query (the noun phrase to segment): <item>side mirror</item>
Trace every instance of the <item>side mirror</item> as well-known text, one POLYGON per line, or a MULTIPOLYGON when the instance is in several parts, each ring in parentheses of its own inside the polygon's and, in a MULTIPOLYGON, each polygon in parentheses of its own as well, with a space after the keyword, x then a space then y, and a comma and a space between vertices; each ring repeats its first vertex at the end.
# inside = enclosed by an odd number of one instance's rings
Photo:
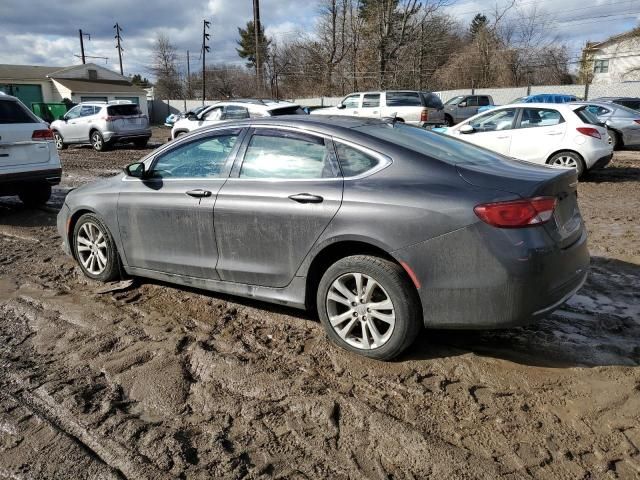
POLYGON ((343 104, 341 103, 339 104, 338 104, 336 108, 340 109, 344 109, 347 107, 343 104))
POLYGON ((459 132, 463 134, 470 134, 475 132, 475 130, 471 125, 467 124, 466 124, 461 127, 460 126, 459 132))
POLYGON ((186 117, 187 119, 192 120, 196 120, 197 118, 197 117, 194 113, 190 112, 186 115, 186 117))
POLYGON ((140 162, 136 162, 125 167, 124 172, 129 176, 137 178, 144 178, 146 173, 145 167, 144 163, 140 162))
POLYGON ((66 116, 64 115, 62 115, 58 117, 58 120, 66 122, 67 120, 66 116))
POLYGON ((467 102, 465 101, 458 103, 458 107, 462 108, 467 107, 467 102))

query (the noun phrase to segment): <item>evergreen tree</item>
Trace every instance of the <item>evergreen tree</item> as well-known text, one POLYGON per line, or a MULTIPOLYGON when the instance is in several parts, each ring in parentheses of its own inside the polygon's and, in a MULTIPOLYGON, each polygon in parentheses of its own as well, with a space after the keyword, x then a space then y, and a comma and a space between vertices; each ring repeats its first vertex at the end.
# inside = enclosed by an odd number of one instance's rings
POLYGON ((478 13, 473 19, 470 25, 469 31, 472 38, 475 38, 479 31, 487 27, 487 18, 485 15, 478 13))
MULTIPOLYGON (((254 21, 249 21, 244 29, 238 26, 238 32, 241 38, 237 42, 240 48, 236 49, 241 58, 248 60, 247 67, 256 69, 256 58, 254 21)), ((264 29, 261 23, 258 37, 260 60, 261 65, 265 65, 268 58, 271 40, 266 37, 264 33, 264 29)))

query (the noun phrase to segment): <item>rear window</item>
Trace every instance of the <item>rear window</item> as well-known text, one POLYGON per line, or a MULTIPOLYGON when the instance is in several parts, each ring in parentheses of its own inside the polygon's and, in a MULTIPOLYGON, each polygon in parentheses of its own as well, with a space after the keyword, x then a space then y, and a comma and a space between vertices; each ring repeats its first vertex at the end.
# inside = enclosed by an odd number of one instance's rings
POLYGON ((422 92, 422 95, 425 101, 425 102, 426 107, 438 109, 444 108, 441 100, 438 96, 433 93, 427 92, 422 92))
POLYGON ((589 111, 587 105, 574 110, 574 113, 579 117, 582 122, 589 124, 596 125, 600 125, 601 123, 595 114, 589 111))
POLYGON ((365 125, 353 129, 377 138, 414 151, 429 157, 437 159, 453 165, 487 165, 494 164, 500 161, 499 155, 461 140, 442 134, 435 133, 418 127, 397 123, 393 125, 380 123, 381 124, 365 125))
POLYGON ((613 102, 634 110, 640 110, 640 100, 617 100, 613 102))
POLYGON ((0 100, 0 124, 11 124, 34 123, 39 123, 39 121, 17 101, 9 100, 0 100))
POLYGON ((294 115, 298 114, 303 115, 307 113, 300 107, 296 105, 297 106, 282 107, 268 111, 271 116, 294 115))
POLYGON ((422 106, 420 95, 416 92, 386 92, 386 106, 422 106))
POLYGON ((123 104, 119 105, 113 105, 107 107, 108 115, 113 116, 127 116, 140 115, 141 112, 138 106, 134 104, 123 104))

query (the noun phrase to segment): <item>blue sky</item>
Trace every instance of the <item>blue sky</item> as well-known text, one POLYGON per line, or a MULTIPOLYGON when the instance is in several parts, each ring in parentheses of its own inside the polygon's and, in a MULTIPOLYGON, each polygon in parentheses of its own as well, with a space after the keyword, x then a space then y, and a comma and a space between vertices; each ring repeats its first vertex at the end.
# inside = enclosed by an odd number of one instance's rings
MULTIPOLYGON (((243 64, 236 54, 237 27, 245 25, 252 17, 252 0, 66 0, 62 2, 54 0, 1 0, 0 8, 0 63, 48 65, 69 65, 81 62, 74 55, 79 54, 78 28, 91 34, 91 40, 84 43, 87 55, 108 57, 108 61, 97 59, 91 61, 115 69, 117 64, 113 26, 117 20, 123 28, 125 74, 140 73, 149 77, 147 66, 151 63, 151 49, 157 33, 165 33, 178 48, 182 65, 186 63, 186 51, 190 49, 193 69, 197 70, 203 18, 212 21, 211 61, 243 64)), ((640 0, 518 0, 518 10, 512 9, 514 16, 518 11, 529 15, 535 6, 547 34, 567 43, 573 55, 578 55, 586 40, 597 41, 628 30, 638 25, 640 18, 640 0)), ((261 0, 261 17, 269 36, 282 40, 313 32, 314 23, 320 8, 320 0, 261 0)), ((479 11, 489 15, 496 7, 500 8, 511 0, 450 0, 443 10, 465 24, 479 11)))

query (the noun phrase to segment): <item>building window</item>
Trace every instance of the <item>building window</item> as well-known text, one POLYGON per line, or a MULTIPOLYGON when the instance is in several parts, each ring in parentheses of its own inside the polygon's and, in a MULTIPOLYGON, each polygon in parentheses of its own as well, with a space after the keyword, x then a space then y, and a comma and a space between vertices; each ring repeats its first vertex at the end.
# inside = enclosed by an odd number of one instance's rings
POLYGON ((594 63, 594 73, 607 73, 608 71, 609 60, 595 60, 594 63))
POLYGON ((97 80, 98 78, 97 70, 93 69, 88 69, 88 78, 91 80, 97 80))

